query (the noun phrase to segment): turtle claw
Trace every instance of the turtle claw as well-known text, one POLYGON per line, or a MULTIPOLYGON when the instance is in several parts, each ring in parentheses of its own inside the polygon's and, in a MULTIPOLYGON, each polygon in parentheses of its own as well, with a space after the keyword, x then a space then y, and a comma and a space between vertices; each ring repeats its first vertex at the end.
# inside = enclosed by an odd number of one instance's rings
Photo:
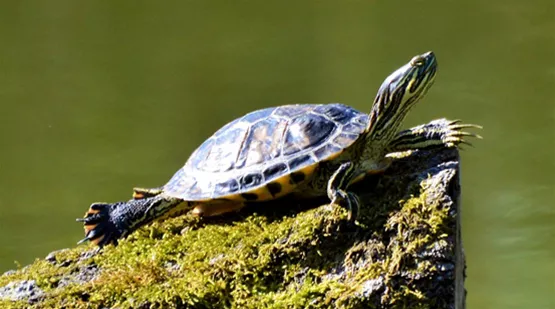
POLYGON ((461 123, 461 120, 454 120, 447 126, 449 131, 448 134, 449 137, 457 139, 459 143, 466 144, 472 146, 470 143, 467 142, 462 138, 467 137, 471 137, 479 139, 484 139, 481 135, 469 132, 463 131, 461 130, 470 128, 475 129, 483 129, 483 127, 479 125, 473 124, 469 124, 461 123))
POLYGON ((448 127, 448 131, 444 133, 448 136, 446 136, 446 145, 450 147, 454 147, 462 145, 466 145, 474 148, 474 145, 465 139, 465 137, 471 137, 479 139, 484 139, 479 134, 463 131, 461 130, 471 128, 477 129, 481 129, 483 127, 476 124, 468 124, 460 123, 460 120, 457 120, 450 123, 448 127))
POLYGON ((449 125, 451 129, 457 130, 471 128, 478 129, 482 129, 484 128, 480 125, 474 124, 466 124, 461 122, 463 121, 459 119, 459 120, 450 121, 452 122, 449 125))
POLYGON ((436 126, 431 130, 434 130, 436 134, 440 134, 442 142, 445 146, 450 147, 458 147, 461 149, 463 148, 459 146, 466 145, 472 147, 474 147, 472 143, 468 142, 465 138, 470 137, 480 139, 483 137, 474 133, 463 131, 463 129, 473 128, 476 129, 482 129, 482 126, 474 124, 466 124, 459 120, 454 120, 450 121, 445 119, 439 119, 431 122, 436 126))
POLYGON ((79 245, 88 241, 90 240, 88 239, 90 238, 86 237, 77 242, 77 245, 79 245))

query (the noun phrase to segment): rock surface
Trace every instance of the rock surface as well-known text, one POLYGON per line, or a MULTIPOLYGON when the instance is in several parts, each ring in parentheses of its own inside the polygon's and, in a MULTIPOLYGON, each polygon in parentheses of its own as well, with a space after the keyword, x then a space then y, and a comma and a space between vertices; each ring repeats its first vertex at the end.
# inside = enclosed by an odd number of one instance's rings
POLYGON ((109 246, 100 251, 89 245, 56 251, 26 267, 0 275, 0 307, 26 308, 31 305, 43 308, 148 308, 152 307, 177 308, 447 308, 464 309, 464 259, 460 234, 459 213, 459 157, 456 149, 443 149, 436 151, 419 151, 398 160, 382 175, 368 179, 356 187, 365 205, 360 211, 358 225, 348 224, 344 210, 339 207, 283 200, 271 204, 249 206, 239 213, 210 220, 184 216, 152 224, 139 230, 115 247, 109 246))

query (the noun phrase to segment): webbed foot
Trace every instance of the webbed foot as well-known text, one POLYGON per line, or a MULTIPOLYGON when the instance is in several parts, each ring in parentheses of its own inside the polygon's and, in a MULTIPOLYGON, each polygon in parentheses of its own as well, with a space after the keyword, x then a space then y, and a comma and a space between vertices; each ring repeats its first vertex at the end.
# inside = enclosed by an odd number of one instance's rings
POLYGON ((85 237, 77 243, 80 244, 89 241, 101 247, 111 243, 117 243, 117 239, 121 237, 122 233, 111 219, 111 213, 118 204, 97 203, 93 203, 85 215, 85 217, 76 219, 79 222, 84 222, 85 237))

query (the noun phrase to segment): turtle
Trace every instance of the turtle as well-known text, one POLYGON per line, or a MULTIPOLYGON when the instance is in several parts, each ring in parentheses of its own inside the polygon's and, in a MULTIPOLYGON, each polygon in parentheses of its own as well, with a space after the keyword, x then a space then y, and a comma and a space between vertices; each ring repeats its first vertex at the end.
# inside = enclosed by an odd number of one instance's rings
POLYGON ((399 132, 399 128, 407 113, 427 92, 434 82, 437 69, 437 61, 433 51, 416 56, 385 79, 378 91, 370 112, 364 113, 341 103, 313 104, 293 104, 267 108, 251 112, 223 126, 196 149, 185 163, 164 186, 156 188, 135 188, 132 200, 113 203, 93 203, 83 218, 76 219, 84 224, 85 236, 80 242, 89 241, 101 247, 116 242, 149 222, 190 212, 199 216, 214 216, 238 210, 250 203, 262 203, 287 196, 301 199, 327 196, 331 203, 347 209, 347 220, 355 222, 361 202, 357 194, 349 190, 350 186, 371 174, 383 173, 398 153, 438 147, 455 147, 466 142, 465 136, 478 136, 463 129, 480 126, 443 119, 439 119, 399 132))

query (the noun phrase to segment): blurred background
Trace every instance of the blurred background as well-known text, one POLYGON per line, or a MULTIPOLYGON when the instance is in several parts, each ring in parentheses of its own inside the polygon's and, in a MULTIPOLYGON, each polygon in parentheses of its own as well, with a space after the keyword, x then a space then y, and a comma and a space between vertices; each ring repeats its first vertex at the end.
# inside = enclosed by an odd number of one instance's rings
POLYGON ((254 109, 291 103, 341 102, 369 112, 377 88, 388 74, 417 54, 433 49, 439 60, 439 71, 433 89, 409 114, 405 127, 442 117, 455 118, 485 126, 481 133, 484 137, 462 153, 462 179, 463 231, 467 260, 468 308, 555 308, 555 4, 554 0, 430 1, 170 1, 55 1, 3 1, 0 8, 0 272, 27 264, 55 249, 74 246, 83 236, 82 226, 74 220, 83 215, 91 202, 129 199, 132 186, 159 186, 167 181, 196 147, 223 124, 254 109))

